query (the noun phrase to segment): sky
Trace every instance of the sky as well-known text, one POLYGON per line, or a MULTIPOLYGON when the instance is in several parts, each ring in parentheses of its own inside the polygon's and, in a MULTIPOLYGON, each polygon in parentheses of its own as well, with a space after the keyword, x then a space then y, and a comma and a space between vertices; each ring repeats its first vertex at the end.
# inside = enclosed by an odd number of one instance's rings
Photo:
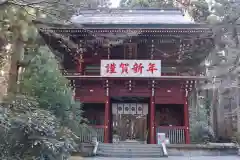
POLYGON ((119 6, 120 0, 110 0, 110 1, 112 4, 112 6, 110 7, 115 8, 119 6))

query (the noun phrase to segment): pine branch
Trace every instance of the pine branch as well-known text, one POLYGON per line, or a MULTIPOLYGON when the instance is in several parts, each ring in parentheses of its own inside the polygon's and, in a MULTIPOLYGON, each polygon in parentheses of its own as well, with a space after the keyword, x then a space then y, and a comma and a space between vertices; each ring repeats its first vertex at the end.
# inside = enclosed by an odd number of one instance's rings
POLYGON ((59 3, 59 0, 58 0, 51 2, 50 2, 46 0, 44 0, 36 2, 30 2, 23 0, 15 0, 17 1, 13 0, 5 0, 5 3, 16 5, 20 6, 29 7, 33 6, 33 5, 48 4, 55 4, 59 3))
POLYGON ((9 0, 0 0, 0 5, 5 5, 8 1, 9 0))
POLYGON ((76 44, 68 38, 62 35, 52 31, 43 31, 53 36, 54 38, 59 39, 60 39, 62 43, 66 44, 70 49, 77 49, 78 48, 77 44, 76 44))

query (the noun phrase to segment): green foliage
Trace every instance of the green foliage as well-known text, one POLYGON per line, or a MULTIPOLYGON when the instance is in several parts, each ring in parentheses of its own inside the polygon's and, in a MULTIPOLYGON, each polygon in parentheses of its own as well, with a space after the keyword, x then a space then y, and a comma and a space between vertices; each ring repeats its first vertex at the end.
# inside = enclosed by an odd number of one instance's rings
POLYGON ((232 141, 235 143, 240 145, 240 133, 239 132, 235 132, 232 138, 232 141))
POLYGON ((39 108, 37 102, 32 98, 28 98, 23 95, 11 97, 0 109, 0 133, 0 158, 7 160, 31 160, 36 159, 45 160, 46 158, 50 160, 66 160, 70 156, 70 152, 73 151, 74 143, 72 139, 68 135, 64 135, 58 119, 48 111, 43 110, 39 108), (13 98, 15 100, 10 100, 13 98))
POLYGON ((204 22, 206 21, 208 16, 210 15, 209 6, 207 2, 205 1, 207 0, 195 0, 191 1, 190 6, 188 6, 188 10, 190 15, 193 17, 196 22, 204 22))
POLYGON ((38 32, 36 27, 32 24, 32 20, 36 18, 41 15, 37 10, 31 7, 20 5, 16 5, 11 1, 7 1, 9 2, 3 5, 0 5, 0 40, 4 49, 8 45, 12 46, 7 50, 3 50, 3 54, 2 63, 2 67, 7 63, 9 63, 8 59, 11 59, 10 70, 13 72, 10 74, 6 73, 5 76, 9 76, 8 87, 9 92, 16 92, 16 85, 17 73, 12 71, 17 71, 16 64, 22 61, 24 54, 25 49, 39 46, 38 45, 38 32))
MULTIPOLYGON (((238 103, 234 103, 228 102, 230 98, 238 99, 239 93, 235 92, 235 88, 239 85, 238 79, 240 62, 239 37, 239 31, 238 27, 240 15, 240 10, 239 3, 231 1, 223 0, 216 0, 216 2, 212 5, 211 10, 211 14, 208 18, 208 23, 211 24, 215 37, 215 47, 208 58, 208 61, 211 62, 206 72, 209 77, 213 77, 215 78, 210 78, 209 82, 214 84, 219 95, 218 98, 220 102, 217 109, 226 111, 220 111, 221 116, 228 114, 231 118, 239 112, 239 108, 238 103), (236 107, 235 112, 230 111, 236 107), (225 104, 229 104, 228 106, 225 104)), ((234 125, 225 126, 225 130, 234 131, 236 129, 234 125)), ((230 139, 230 137, 227 137, 222 134, 218 139, 230 139)), ((237 125, 240 121, 239 115, 237 119, 237 125)), ((219 125, 224 125, 226 122, 220 122, 219 125)))
MULTIPOLYGON (((55 116, 59 118, 65 123, 70 119, 69 115, 74 112, 74 116, 78 116, 79 121, 81 121, 81 113, 77 113, 81 111, 80 104, 75 102, 73 98, 72 91, 68 84, 68 80, 64 77, 59 69, 58 63, 55 58, 49 50, 45 47, 40 47, 35 53, 35 55, 31 62, 27 67, 22 75, 22 80, 20 84, 20 88, 22 93, 30 96, 35 97, 41 108, 48 110, 54 113, 55 116)), ((30 56, 34 54, 32 53, 30 56)))
MULTIPOLYGON (((19 61, 21 65, 24 62, 25 71, 22 76, 22 81, 20 81, 19 93, 21 96, 16 96, 16 92, 12 92, 14 95, 8 95, 6 102, 7 106, 1 110, 0 117, 0 158, 8 160, 23 159, 43 159, 47 155, 50 160, 59 160, 66 159, 69 155, 69 145, 73 143, 71 137, 78 139, 77 135, 82 134, 81 124, 83 120, 81 114, 81 104, 73 100, 71 87, 69 87, 67 79, 64 78, 58 68, 57 61, 51 52, 45 47, 41 45, 36 27, 32 24, 32 20, 39 18, 52 22, 57 20, 63 23, 82 5, 79 1, 72 0, 68 1, 62 0, 58 3, 54 0, 43 2, 44 1, 33 3, 31 0, 17 1, 8 0, 6 4, 0 4, 0 50, 1 54, 0 61, 0 70, 4 63, 5 56, 11 57, 11 69, 16 71, 16 65, 19 61), (12 47, 6 52, 4 48, 8 43, 12 47)), ((15 86, 16 82, 16 73, 11 73, 10 78, 14 82, 8 86, 15 86)))
POLYGON ((0 28, 2 32, 1 31, 0 37, 5 37, 4 40, 11 43, 20 38, 22 40, 26 43, 32 42, 32 40, 34 40, 37 35, 37 30, 32 23, 32 19, 36 18, 37 17, 37 13, 34 9, 26 7, 24 8, 20 6, 10 5, 3 5, 5 6, 0 6, 0 28))
POLYGON ((196 116, 194 120, 190 121, 190 132, 191 142, 194 143, 204 143, 209 141, 213 141, 214 139, 214 134, 212 129, 210 125, 209 127, 209 120, 210 106, 209 100, 205 100, 203 105, 198 103, 198 105, 199 109, 196 116))

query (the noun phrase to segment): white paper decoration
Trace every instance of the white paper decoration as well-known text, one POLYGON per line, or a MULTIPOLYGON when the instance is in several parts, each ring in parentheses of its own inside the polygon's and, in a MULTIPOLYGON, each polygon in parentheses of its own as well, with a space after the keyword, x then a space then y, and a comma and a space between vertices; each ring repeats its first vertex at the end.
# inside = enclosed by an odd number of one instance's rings
POLYGON ((119 104, 117 105, 118 109, 117 107, 118 114, 123 114, 124 112, 123 113, 124 109, 124 104, 119 104))
POLYGON ((135 103, 131 103, 130 108, 130 114, 135 115, 137 113, 137 109, 135 108, 137 108, 137 104, 135 103))
POLYGON ((117 103, 113 103, 112 106, 112 114, 116 115, 118 112, 117 103))
POLYGON ((142 115, 143 113, 143 104, 137 104, 137 114, 142 115))
POLYGON ((130 104, 126 103, 124 105, 124 114, 130 114, 130 104))
POLYGON ((147 115, 148 113, 148 104, 143 104, 143 115, 147 115))
POLYGON ((112 106, 112 114, 116 115, 119 114, 126 114, 137 115, 135 114, 142 115, 147 115, 148 113, 148 105, 146 102, 145 104, 139 103, 113 103, 112 106))

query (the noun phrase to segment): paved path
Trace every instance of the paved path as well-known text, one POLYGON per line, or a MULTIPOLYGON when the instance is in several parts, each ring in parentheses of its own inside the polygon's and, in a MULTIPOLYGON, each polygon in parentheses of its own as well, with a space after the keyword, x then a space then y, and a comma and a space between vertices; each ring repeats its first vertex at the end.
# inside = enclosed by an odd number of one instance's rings
MULTIPOLYGON (((108 158, 102 157, 88 158, 84 158, 84 160, 240 160, 240 157, 238 156, 217 156, 219 157, 207 156, 191 157, 186 157, 180 156, 182 157, 169 156, 171 157, 163 158, 111 158, 113 157, 108 158)), ((78 160, 77 158, 76 160, 78 160)), ((80 158, 79 160, 81 160, 80 158)))

